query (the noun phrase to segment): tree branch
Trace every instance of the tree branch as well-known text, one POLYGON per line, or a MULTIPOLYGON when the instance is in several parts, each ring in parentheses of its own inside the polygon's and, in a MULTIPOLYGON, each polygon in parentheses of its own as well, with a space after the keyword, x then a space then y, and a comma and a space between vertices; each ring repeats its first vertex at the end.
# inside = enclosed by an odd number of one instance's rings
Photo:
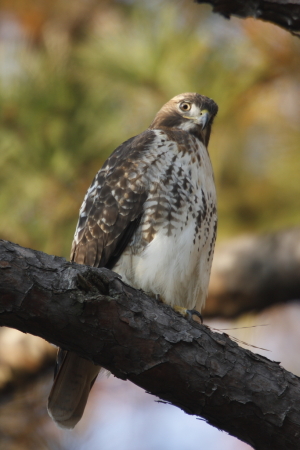
POLYGON ((201 4, 206 3, 211 4, 213 8, 213 12, 218 13, 229 19, 232 15, 244 18, 251 17, 264 20, 280 26, 299 37, 300 29, 300 0, 196 0, 197 3, 201 4))
POLYGON ((106 269, 98 269, 67 262, 63 259, 20 247, 6 241, 0 241, 0 324, 38 335, 55 344, 72 351, 105 367, 117 377, 130 380, 161 399, 181 408, 187 413, 201 416, 211 424, 226 431, 260 450, 300 449, 300 383, 297 377, 281 368, 278 364, 241 348, 224 334, 213 333, 205 326, 189 322, 168 307, 121 282, 118 276, 106 269))

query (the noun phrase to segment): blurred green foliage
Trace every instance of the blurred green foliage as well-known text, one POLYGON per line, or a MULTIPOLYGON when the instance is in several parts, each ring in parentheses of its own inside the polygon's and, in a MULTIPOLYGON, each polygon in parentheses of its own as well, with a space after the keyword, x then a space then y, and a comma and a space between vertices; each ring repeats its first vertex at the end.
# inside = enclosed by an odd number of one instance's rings
MULTIPOLYGON (((218 192, 220 237, 247 231, 264 231, 299 224, 300 172, 300 42, 277 27, 252 20, 242 21, 237 19, 226 22, 220 17, 211 14, 210 9, 191 4, 167 1, 162 2, 86 3, 86 9, 94 7, 78 26, 78 15, 71 13, 73 2, 55 14, 45 15, 34 41, 27 32, 14 46, 13 56, 0 51, 0 63, 6 67, 12 58, 17 67, 14 73, 7 75, 2 69, 0 80, 0 184, 0 237, 25 246, 68 257, 80 205, 86 190, 98 169, 116 146, 147 127, 162 104, 180 92, 195 91, 213 98, 220 108, 211 139, 210 148, 218 192)), ((12 44, 2 37, 2 49, 12 44)), ((15 20, 22 26, 22 21, 16 12, 15 20)))

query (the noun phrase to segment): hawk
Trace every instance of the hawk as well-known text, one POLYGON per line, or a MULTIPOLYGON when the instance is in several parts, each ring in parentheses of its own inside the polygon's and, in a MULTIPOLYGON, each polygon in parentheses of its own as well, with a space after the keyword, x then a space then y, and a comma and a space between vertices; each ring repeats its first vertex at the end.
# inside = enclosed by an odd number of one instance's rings
MULTIPOLYGON (((210 137, 212 124, 218 110, 216 103, 210 98, 194 93, 185 93, 175 97, 162 107, 147 130, 123 143, 110 156, 96 175, 84 198, 71 250, 71 260, 81 264, 112 269, 119 274, 126 283, 160 299, 187 316, 193 314, 196 304, 199 309, 204 305, 207 293, 217 227, 216 196, 213 172, 207 148, 210 137)), ((82 416, 90 390, 101 368, 71 352, 60 351, 58 371, 49 397, 48 410, 50 415, 61 428, 73 428, 82 416)))

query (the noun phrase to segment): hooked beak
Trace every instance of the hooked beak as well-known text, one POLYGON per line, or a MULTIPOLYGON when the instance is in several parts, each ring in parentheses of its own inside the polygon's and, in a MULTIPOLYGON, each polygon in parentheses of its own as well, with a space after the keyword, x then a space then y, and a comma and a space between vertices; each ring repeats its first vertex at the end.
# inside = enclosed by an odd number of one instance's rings
POLYGON ((208 110, 202 110, 199 116, 184 116, 186 115, 182 116, 187 119, 192 120, 195 124, 200 125, 202 130, 205 128, 208 123, 210 118, 210 114, 208 110))
POLYGON ((209 121, 210 117, 210 113, 206 110, 202 110, 199 117, 197 118, 195 122, 202 127, 202 131, 205 128, 209 121))

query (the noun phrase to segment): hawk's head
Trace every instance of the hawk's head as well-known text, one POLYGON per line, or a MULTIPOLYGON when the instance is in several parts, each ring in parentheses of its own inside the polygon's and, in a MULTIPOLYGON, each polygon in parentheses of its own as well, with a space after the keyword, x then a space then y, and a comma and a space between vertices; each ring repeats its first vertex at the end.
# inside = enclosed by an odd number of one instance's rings
POLYGON ((163 106, 156 116, 150 127, 152 129, 180 129, 191 133, 195 135, 207 146, 209 141, 211 131, 211 127, 218 110, 217 104, 211 99, 196 93, 184 93, 173 98, 163 106))

